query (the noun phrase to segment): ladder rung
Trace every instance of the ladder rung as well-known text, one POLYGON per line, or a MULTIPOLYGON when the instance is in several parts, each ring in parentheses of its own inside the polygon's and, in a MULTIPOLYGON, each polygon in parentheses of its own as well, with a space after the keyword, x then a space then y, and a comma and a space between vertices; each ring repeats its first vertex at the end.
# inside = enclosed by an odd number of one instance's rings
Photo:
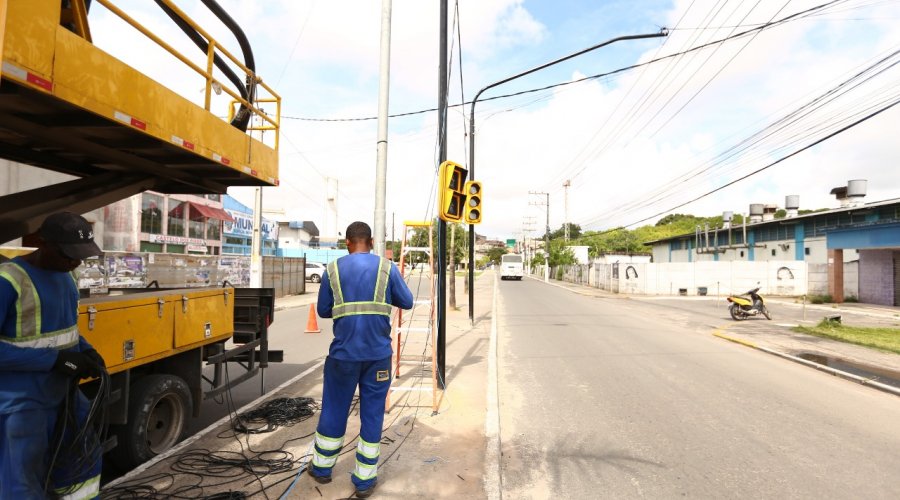
POLYGON ((419 304, 430 304, 433 302, 429 299, 425 299, 427 300, 416 300, 414 301, 414 305, 419 304))
POLYGON ((398 387, 396 386, 391 388, 392 391, 407 392, 418 392, 420 391, 425 392, 430 392, 434 389, 430 387, 398 387))
POLYGON ((430 332, 432 328, 428 327, 401 327, 396 330, 402 333, 403 332, 430 332))

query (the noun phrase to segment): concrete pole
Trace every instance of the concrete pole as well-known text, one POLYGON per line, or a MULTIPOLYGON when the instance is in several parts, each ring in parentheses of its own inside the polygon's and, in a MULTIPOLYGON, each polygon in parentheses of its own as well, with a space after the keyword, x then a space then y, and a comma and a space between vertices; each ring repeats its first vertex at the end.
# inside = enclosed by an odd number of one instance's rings
POLYGON ((544 281, 549 283, 549 262, 550 258, 549 237, 550 232, 549 217, 549 193, 544 193, 546 197, 546 201, 545 205, 546 211, 545 242, 545 254, 546 260, 544 268, 544 281))
POLYGON ((569 242, 569 238, 568 211, 569 206, 568 203, 568 189, 571 185, 571 181, 567 179, 563 185, 564 189, 564 238, 565 242, 569 242))
POLYGON ((262 220, 262 187, 257 187, 255 192, 253 222, 251 242, 250 277, 250 288, 262 288, 262 281, 261 232, 262 220))
POLYGON ((373 234, 375 255, 385 256, 386 213, 385 209, 386 187, 387 150, 388 128, 389 91, 390 53, 391 20, 392 0, 382 0, 382 4, 379 89, 378 112, 377 152, 375 209, 373 234))

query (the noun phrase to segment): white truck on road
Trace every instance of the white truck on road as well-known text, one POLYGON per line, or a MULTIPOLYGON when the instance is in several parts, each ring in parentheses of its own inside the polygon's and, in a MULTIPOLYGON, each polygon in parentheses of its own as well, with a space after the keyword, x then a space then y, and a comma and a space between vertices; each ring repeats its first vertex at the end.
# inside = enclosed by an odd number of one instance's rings
POLYGON ((506 254, 501 257, 500 270, 500 274, 501 280, 512 279, 521 280, 524 275, 524 267, 522 255, 516 254, 506 254))

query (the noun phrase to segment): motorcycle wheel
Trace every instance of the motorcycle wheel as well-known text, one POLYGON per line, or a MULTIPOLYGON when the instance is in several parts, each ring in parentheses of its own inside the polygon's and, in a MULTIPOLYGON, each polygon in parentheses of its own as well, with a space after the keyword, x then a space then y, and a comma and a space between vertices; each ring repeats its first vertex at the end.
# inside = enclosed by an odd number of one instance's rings
POLYGON ((765 316, 767 320, 771 320, 772 319, 770 314, 766 306, 762 305, 764 306, 761 306, 761 313, 765 316))
POLYGON ((732 304, 729 308, 729 312, 733 320, 738 321, 745 319, 744 315, 742 313, 738 304, 732 304))

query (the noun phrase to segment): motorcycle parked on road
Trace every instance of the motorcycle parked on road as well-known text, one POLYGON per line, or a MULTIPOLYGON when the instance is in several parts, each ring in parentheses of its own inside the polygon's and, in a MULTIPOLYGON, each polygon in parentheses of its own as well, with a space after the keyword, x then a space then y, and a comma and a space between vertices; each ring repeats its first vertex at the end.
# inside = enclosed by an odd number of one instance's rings
POLYGON ((771 316, 765 304, 764 298, 758 294, 760 286, 743 294, 730 296, 726 299, 731 303, 729 310, 731 317, 736 321, 740 321, 760 314, 766 317, 766 319, 771 320, 771 316))

